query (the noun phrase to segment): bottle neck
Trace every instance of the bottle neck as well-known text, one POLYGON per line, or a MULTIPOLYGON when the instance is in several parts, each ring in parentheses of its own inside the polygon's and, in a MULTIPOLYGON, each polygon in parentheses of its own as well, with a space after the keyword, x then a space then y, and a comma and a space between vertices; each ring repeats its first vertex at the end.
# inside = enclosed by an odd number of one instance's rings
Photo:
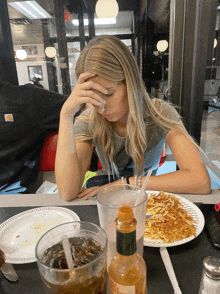
POLYGON ((117 226, 116 235, 117 252, 122 255, 127 256, 133 255, 137 250, 136 237, 136 221, 132 216, 131 220, 128 220, 124 222, 120 222, 120 221, 118 218, 116 221, 117 226))
POLYGON ((136 230, 133 231, 128 233, 124 233, 117 230, 116 235, 117 252, 122 255, 124 256, 128 256, 132 255, 137 251, 136 240, 136 230))

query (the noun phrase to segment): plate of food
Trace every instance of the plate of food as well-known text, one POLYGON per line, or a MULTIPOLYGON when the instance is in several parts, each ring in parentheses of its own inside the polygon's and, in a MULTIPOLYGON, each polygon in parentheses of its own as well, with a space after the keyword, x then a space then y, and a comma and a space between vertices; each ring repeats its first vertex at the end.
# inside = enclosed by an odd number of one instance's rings
POLYGON ((188 242, 192 240, 198 236, 202 231, 205 224, 205 220, 202 212, 195 204, 188 200, 180 196, 162 191, 161 192, 155 191, 147 191, 148 194, 146 214, 151 214, 152 216, 150 219, 146 220, 145 227, 144 246, 155 247, 168 247, 180 245, 188 242))
POLYGON ((18 214, 8 219, 0 225, 0 249, 4 252, 5 256, 5 262, 15 264, 21 264, 35 262, 35 249, 37 242, 42 235, 52 228, 61 224, 74 221, 79 221, 80 219, 78 215, 74 212, 66 208, 49 206, 50 207, 42 207, 28 210, 18 214))

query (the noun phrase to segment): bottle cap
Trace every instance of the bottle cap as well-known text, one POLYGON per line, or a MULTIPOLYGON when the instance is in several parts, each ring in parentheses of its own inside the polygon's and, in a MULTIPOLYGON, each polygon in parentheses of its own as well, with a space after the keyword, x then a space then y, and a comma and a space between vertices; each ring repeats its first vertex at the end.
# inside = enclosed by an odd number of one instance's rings
POLYGON ((203 262, 204 270, 205 274, 212 279, 216 279, 216 280, 220 279, 220 259, 215 257, 209 256, 205 258, 203 262))
POLYGON ((133 211, 131 207, 129 206, 123 206, 119 208, 118 213, 118 217, 124 219, 125 219, 129 218, 133 216, 133 211))

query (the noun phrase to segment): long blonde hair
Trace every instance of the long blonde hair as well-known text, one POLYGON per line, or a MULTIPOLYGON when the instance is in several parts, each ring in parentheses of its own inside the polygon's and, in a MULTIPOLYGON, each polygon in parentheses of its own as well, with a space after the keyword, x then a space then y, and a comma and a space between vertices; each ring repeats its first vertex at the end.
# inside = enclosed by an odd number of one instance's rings
MULTIPOLYGON (((116 37, 108 35, 100 35, 91 40, 81 53, 77 61, 75 70, 77 79, 81 73, 88 72, 96 73, 99 76, 114 82, 125 81, 127 89, 127 94, 129 109, 127 124, 127 135, 125 145, 126 152, 130 155, 134 162, 135 168, 134 173, 138 175, 142 175, 144 168, 144 153, 148 146, 146 131, 146 117, 150 116, 155 124, 163 128, 175 129, 180 132, 185 134, 190 140, 192 140, 180 121, 171 120, 165 117, 161 114, 162 110, 162 103, 158 99, 155 104, 150 98, 147 92, 139 72, 138 66, 133 55, 127 46, 116 37)), ((78 136, 77 139, 83 141, 90 139, 95 140, 101 147, 107 160, 111 164, 113 161, 113 156, 115 148, 112 136, 112 131, 111 124, 93 108, 91 115, 86 119, 89 119, 89 125, 91 136, 90 138, 83 136, 78 136)))

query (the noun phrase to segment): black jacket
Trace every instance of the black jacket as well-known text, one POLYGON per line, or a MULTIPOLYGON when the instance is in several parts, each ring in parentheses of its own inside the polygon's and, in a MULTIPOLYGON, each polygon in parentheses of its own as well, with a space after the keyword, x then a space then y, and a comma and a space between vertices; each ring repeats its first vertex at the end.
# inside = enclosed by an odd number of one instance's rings
POLYGON ((59 116, 61 108, 67 97, 63 95, 33 86, 16 86, 6 83, 0 82, 0 194, 13 192, 16 193, 29 193, 34 192, 32 188, 36 182, 39 170, 39 163, 41 151, 45 137, 50 133, 58 129, 59 123, 59 116))

